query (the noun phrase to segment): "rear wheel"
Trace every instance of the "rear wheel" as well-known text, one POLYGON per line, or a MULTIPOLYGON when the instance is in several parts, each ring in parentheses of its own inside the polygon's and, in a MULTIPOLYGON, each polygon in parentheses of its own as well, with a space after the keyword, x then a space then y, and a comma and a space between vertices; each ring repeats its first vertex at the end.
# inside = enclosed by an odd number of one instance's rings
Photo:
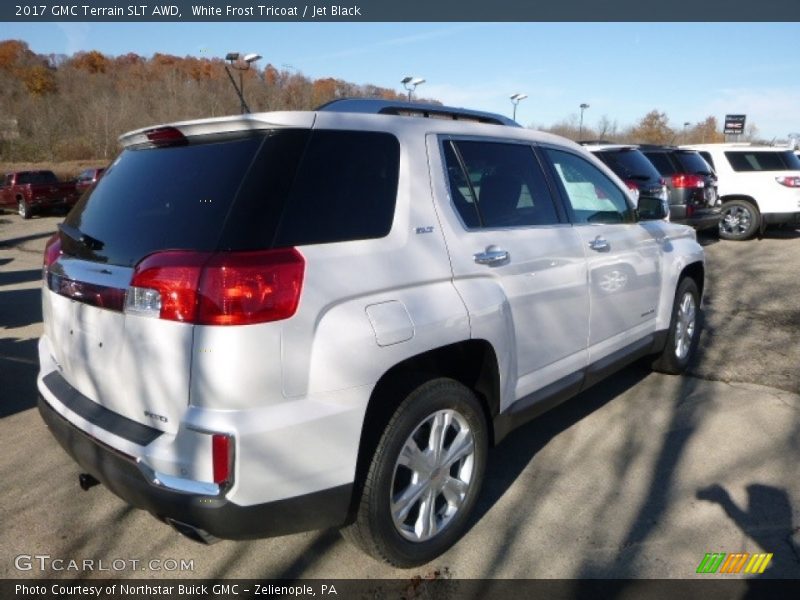
POLYGON ((482 408, 474 393, 459 382, 442 378, 426 382, 410 393, 397 409, 386 428, 373 457, 364 484, 355 522, 343 531, 344 536, 373 557, 400 567, 412 567, 428 562, 441 554, 460 538, 467 526, 482 484, 488 447, 487 427, 482 408))
POLYGON ((28 203, 22 198, 18 198, 18 214, 24 219, 30 219, 32 215, 32 209, 28 203))
POLYGON ((654 370, 671 374, 679 374, 685 370, 697 345, 699 334, 699 292, 694 279, 687 277, 682 279, 676 292, 667 342, 662 352, 655 360, 652 366, 654 370))
POLYGON ((731 200, 724 203, 721 211, 722 217, 719 223, 719 231, 720 237, 727 240, 740 241, 753 237, 759 228, 761 217, 755 205, 745 200, 731 200))

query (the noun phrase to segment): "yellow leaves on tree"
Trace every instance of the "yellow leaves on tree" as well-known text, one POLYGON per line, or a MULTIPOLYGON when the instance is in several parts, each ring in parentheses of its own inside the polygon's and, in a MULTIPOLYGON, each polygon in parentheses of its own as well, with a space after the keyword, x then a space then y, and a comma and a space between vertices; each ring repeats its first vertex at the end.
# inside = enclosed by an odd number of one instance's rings
POLYGON ((75 68, 83 70, 93 74, 106 73, 110 65, 109 59, 104 55, 97 51, 90 51, 88 52, 82 52, 75 54, 72 60, 72 64, 75 68))
POLYGON ((58 89, 53 71, 45 66, 38 65, 22 70, 19 74, 25 86, 29 93, 36 96, 40 96, 55 93, 58 89))

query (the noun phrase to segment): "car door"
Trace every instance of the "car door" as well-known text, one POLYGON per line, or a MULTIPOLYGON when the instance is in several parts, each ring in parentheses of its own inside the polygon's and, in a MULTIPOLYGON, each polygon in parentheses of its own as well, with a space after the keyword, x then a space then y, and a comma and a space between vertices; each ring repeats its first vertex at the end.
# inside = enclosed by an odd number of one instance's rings
POLYGON ((509 387, 503 395, 505 405, 566 377, 578 377, 586 364, 589 301, 586 285, 586 263, 581 239, 566 221, 566 214, 554 199, 543 170, 530 144, 488 140, 447 138, 441 141, 439 148, 448 189, 440 212, 450 253, 454 284, 469 310, 473 338, 492 340, 497 352, 508 352, 509 372, 500 376, 509 387), (506 332, 506 339, 496 339, 501 331, 506 332))
POLYGON ((551 173, 564 199, 576 232, 580 237, 587 254, 591 316, 589 322, 589 360, 594 362, 609 354, 643 342, 655 329, 661 274, 661 247, 658 239, 645 227, 637 221, 636 212, 626 193, 605 173, 588 159, 569 150, 544 146, 542 151, 551 167, 551 173))

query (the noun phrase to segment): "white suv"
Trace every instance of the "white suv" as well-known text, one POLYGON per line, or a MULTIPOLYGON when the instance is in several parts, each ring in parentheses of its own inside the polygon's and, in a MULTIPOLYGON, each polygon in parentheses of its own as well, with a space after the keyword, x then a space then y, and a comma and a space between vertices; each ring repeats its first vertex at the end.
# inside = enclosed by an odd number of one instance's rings
POLYGON ((746 240, 763 231, 769 224, 789 224, 800 225, 800 160, 790 148, 769 147, 746 144, 702 144, 683 147, 698 151, 715 170, 718 177, 718 192, 723 204, 719 232, 722 238, 730 240, 746 240))
POLYGON ((124 150, 97 185, 79 201, 45 249, 43 294, 44 334, 40 341, 39 410, 55 436, 82 468, 82 488, 101 482, 116 494, 197 539, 258 537, 336 526, 371 555, 405 567, 429 561, 455 542, 468 525, 483 480, 488 448, 521 424, 639 357, 652 356, 658 369, 674 374, 684 370, 696 344, 704 274, 703 252, 690 228, 665 222, 662 202, 636 208, 624 183, 588 152, 563 138, 522 129, 501 117, 457 109, 348 99, 311 112, 278 112, 194 121, 139 130, 121 137, 124 150))

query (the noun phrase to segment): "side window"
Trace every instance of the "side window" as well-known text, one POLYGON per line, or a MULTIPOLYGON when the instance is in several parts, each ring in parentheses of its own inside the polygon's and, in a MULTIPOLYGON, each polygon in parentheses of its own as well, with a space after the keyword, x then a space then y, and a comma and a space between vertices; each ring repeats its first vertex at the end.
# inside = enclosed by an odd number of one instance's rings
POLYGON ((514 227, 557 224, 559 220, 555 205, 544 175, 532 148, 527 145, 496 142, 454 141, 445 144, 445 159, 452 201, 468 228, 514 227))
POLYGON ((552 162, 560 183, 571 207, 575 223, 624 223, 635 221, 634 212, 624 192, 596 167, 584 159, 571 153, 553 149, 545 149, 546 153, 552 162))
POLYGON ((313 132, 295 177, 279 227, 275 242, 277 246, 316 244, 379 238, 389 235, 393 220, 398 186, 400 146, 397 138, 387 133, 373 132, 317 130, 313 132))
POLYGON ((702 157, 711 167, 715 169, 716 168, 710 153, 705 151, 700 151, 702 152, 699 152, 702 157))

